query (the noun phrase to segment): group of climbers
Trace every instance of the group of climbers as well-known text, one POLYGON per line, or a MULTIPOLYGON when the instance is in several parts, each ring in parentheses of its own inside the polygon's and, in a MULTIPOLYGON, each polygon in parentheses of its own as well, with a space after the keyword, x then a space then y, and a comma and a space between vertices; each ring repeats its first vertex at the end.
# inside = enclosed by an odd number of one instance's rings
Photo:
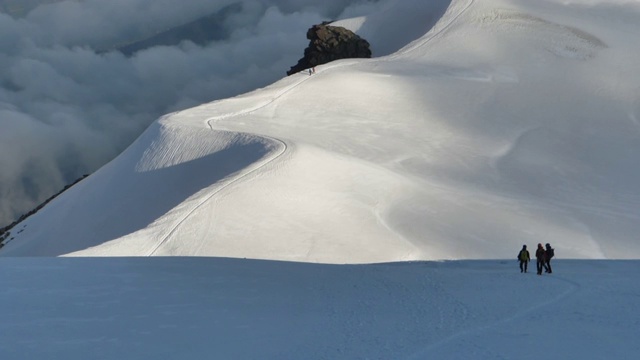
MULTIPOLYGON (((542 270, 544 269, 546 273, 552 273, 551 263, 550 262, 554 255, 554 250, 548 242, 544 247, 540 242, 535 254, 537 262, 537 274, 542 276, 542 270)), ((519 262, 521 273, 526 273, 530 259, 530 255, 526 245, 523 245, 522 250, 518 254, 517 258, 519 262)))

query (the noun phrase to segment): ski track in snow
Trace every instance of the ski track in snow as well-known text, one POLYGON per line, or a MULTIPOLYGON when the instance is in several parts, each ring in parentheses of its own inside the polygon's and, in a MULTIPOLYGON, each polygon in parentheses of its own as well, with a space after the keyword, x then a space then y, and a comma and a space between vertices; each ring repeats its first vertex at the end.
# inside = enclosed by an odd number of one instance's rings
MULTIPOLYGON (((467 4, 462 5, 460 10, 454 15, 451 18, 448 22, 439 29, 435 31, 432 35, 425 39, 420 40, 413 44, 408 44, 408 46, 389 56, 384 60, 390 61, 398 58, 413 51, 426 45, 434 39, 446 31, 475 3, 475 0, 468 0, 467 4)), ((438 24, 436 22, 436 27, 438 24)))
MULTIPOLYGON (((541 309, 553 304, 558 303, 579 291, 581 285, 574 281, 560 277, 553 276, 552 279, 568 284, 566 290, 548 301, 544 301, 518 312, 513 315, 495 321, 487 325, 475 327, 470 329, 461 331, 456 333, 436 342, 426 346, 417 352, 406 358, 409 360, 416 360, 429 358, 432 351, 453 341, 461 339, 465 337, 471 337, 486 331, 495 329, 509 323, 524 319, 528 315, 532 314, 541 309)), ((551 276, 543 275, 543 276, 551 278, 551 276)), ((463 309, 465 315, 467 311, 463 309)), ((464 323, 464 319, 461 321, 464 323)))
MULTIPOLYGON (((219 193, 227 188, 263 168, 279 158, 291 148, 285 141, 275 138, 262 135, 252 134, 251 135, 278 142, 282 145, 282 150, 264 161, 257 167, 245 173, 239 175, 211 193, 187 212, 183 218, 174 225, 171 229, 154 247, 146 256, 153 256, 163 245, 167 243, 172 236, 182 224, 186 221, 201 207, 219 193)), ((272 104, 280 98, 303 83, 311 77, 309 76, 285 88, 274 96, 267 102, 259 104, 254 107, 235 112, 232 112, 208 118, 204 121, 211 131, 226 131, 215 128, 212 124, 224 119, 240 116, 244 116, 268 106, 272 104)))
POLYGON ((282 150, 271 157, 263 161, 259 166, 232 179, 219 188, 212 192, 185 214, 181 220, 179 220, 154 248, 149 252, 147 256, 153 256, 163 245, 167 243, 172 236, 183 223, 201 207, 215 196, 228 187, 234 184, 259 170, 279 157, 286 152, 287 146, 285 142, 275 139, 271 139, 278 141, 283 145, 282 150))

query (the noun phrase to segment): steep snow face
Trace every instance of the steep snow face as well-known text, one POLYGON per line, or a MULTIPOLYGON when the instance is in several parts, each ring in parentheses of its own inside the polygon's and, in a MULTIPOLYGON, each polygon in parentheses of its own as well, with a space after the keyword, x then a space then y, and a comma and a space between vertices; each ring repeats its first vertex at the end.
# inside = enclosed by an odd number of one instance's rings
MULTIPOLYGON (((444 14, 437 6, 432 7, 440 19, 427 34, 408 44, 388 44, 401 49, 388 56, 369 60, 343 60, 318 67, 316 75, 297 74, 254 92, 165 116, 115 161, 81 183, 24 224, 0 255, 186 255, 243 257, 334 263, 350 263, 429 259, 512 258, 522 244, 553 243, 559 256, 578 258, 638 258, 640 245, 636 238, 640 230, 640 86, 637 39, 640 29, 640 6, 636 3, 499 0, 483 1, 459 0, 451 2, 444 14)), ((372 44, 376 43, 375 20, 417 26, 412 15, 423 1, 400 0, 380 14, 344 22, 363 32, 369 28, 372 44)))
POLYGON ((105 242, 144 229, 149 239, 142 243, 132 241, 122 255, 151 255, 173 227, 186 216, 185 209, 197 208, 199 204, 283 152, 283 146, 280 142, 246 134, 223 132, 218 132, 216 136, 206 136, 202 131, 185 126, 176 127, 161 120, 153 125, 123 154, 96 173, 76 185, 20 226, 22 232, 34 239, 9 241, 6 254, 27 254, 31 256, 57 256, 101 245, 105 242))
MULTIPOLYGON (((443 16, 446 10, 452 4, 451 0, 432 0, 428 1, 410 0, 393 0, 385 3, 382 9, 366 16, 335 21, 332 25, 344 27, 358 34, 370 43, 374 57, 386 56, 395 52, 407 44, 425 35, 443 16)), ((456 13, 460 11, 453 6, 449 14, 456 13)))

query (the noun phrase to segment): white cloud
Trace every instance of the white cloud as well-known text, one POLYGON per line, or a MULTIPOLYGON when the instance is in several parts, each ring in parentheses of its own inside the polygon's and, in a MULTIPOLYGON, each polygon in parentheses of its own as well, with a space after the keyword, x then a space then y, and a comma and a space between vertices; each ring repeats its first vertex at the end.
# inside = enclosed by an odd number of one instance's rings
POLYGON ((249 91, 277 80, 301 57, 306 44, 305 31, 315 23, 345 11, 352 3, 359 7, 366 1, 249 1, 243 1, 242 11, 225 20, 230 37, 203 47, 186 42, 174 47, 157 47, 141 51, 129 58, 117 52, 101 53, 93 50, 115 44, 123 44, 218 11, 235 1, 117 0, 62 1, 40 6, 22 18, 13 18, 0 13, 0 102, 0 157, 3 166, 0 181, 0 226, 7 224, 82 175, 94 171, 119 153, 155 119, 165 113, 249 91))

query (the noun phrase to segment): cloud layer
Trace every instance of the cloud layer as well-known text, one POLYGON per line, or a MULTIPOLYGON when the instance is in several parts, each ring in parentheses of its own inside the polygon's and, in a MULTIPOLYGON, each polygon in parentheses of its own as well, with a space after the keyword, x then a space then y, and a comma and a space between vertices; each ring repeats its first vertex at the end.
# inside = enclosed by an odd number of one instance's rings
POLYGON ((84 174, 91 173, 121 152, 154 120, 163 114, 218 99, 233 96, 268 84, 283 76, 288 68, 299 59, 306 44, 305 31, 314 23, 343 16, 358 16, 381 5, 385 1, 301 0, 210 1, 206 0, 88 0, 84 1, 65 1, 38 6, 23 17, 16 18, 0 13, 0 131, 0 227, 9 223, 84 174), (224 19, 225 39, 203 46, 187 42, 174 46, 153 47, 127 57, 117 52, 98 51, 138 40, 218 11, 229 5, 242 4, 241 10, 224 19))

